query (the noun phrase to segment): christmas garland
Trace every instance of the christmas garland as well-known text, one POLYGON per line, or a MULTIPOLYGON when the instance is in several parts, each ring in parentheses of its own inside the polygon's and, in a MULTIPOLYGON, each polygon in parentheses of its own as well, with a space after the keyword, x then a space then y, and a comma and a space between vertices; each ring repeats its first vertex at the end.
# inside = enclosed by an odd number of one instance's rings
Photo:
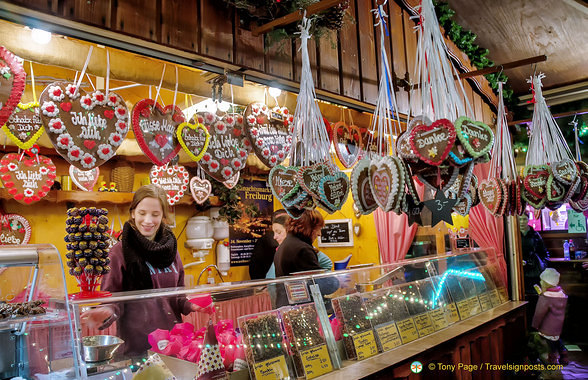
MULTIPOLYGON (((459 49, 467 55, 471 62, 477 69, 481 69, 494 66, 494 62, 487 58, 489 50, 481 47, 474 43, 477 36, 472 31, 466 30, 452 19, 456 12, 450 8, 448 3, 435 1, 435 9, 439 23, 445 30, 446 35, 454 42, 459 49)), ((487 74, 485 76, 494 92, 498 92, 498 82, 507 82, 508 78, 503 72, 487 74)), ((503 95, 505 103, 510 110, 514 105, 514 92, 506 83, 503 87, 503 95)))

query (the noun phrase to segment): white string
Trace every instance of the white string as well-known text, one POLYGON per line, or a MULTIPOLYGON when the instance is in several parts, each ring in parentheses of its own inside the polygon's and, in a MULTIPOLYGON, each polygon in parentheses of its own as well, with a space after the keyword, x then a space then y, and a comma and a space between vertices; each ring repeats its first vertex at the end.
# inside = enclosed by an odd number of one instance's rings
POLYGON ((166 64, 164 64, 164 65, 161 76, 159 84, 157 88, 157 90, 156 95, 154 100, 157 102, 157 98, 159 97, 160 91, 162 84, 166 69, 166 64))
POLYGON ((516 168, 508 126, 506 111, 504 104, 502 89, 503 87, 503 82, 499 82, 498 85, 499 98, 497 116, 497 122, 495 138, 495 142, 492 151, 492 155, 489 174, 490 173, 489 177, 500 177, 505 180, 512 181, 516 180, 516 168))
POLYGON ((152 96, 152 86, 149 86, 149 99, 153 99, 152 96))
POLYGON ((89 81, 90 84, 94 92, 95 90, 96 92, 96 89, 93 82, 92 81, 88 73, 86 73, 86 76, 89 81))
POLYGON ((106 73, 106 88, 105 93, 106 91, 106 96, 107 98, 110 90, 109 85, 110 66, 109 52, 107 48, 106 51, 106 58, 107 62, 106 73))
POLYGON ((93 51, 93 46, 90 46, 90 48, 87 57, 80 75, 77 82, 75 86, 74 97, 78 94, 79 90, 79 87, 86 71, 88 65, 93 51))
POLYGON ((176 102, 177 93, 178 87, 178 68, 179 67, 175 66, 175 78, 176 80, 174 92, 173 103, 174 108, 175 108, 176 102))
POLYGON ((581 157, 581 153, 579 144, 578 129, 578 123, 576 119, 577 115, 574 115, 574 119, 567 125, 572 125, 574 129, 575 148, 576 154, 576 160, 578 161, 582 161, 581 157))

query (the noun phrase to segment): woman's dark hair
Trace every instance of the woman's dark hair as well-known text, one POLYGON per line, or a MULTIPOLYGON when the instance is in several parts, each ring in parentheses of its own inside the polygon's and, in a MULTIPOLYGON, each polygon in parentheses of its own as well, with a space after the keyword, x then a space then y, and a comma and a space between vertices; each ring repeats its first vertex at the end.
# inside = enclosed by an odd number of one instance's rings
POLYGON ((313 231, 322 228, 325 224, 324 219, 318 211, 314 210, 305 210, 299 219, 295 219, 291 218, 287 221, 286 226, 287 232, 303 236, 311 240, 313 231))
POLYGON ((150 185, 145 185, 139 188, 135 193, 129 209, 129 224, 136 230, 135 220, 132 216, 133 212, 141 201, 146 198, 154 198, 158 200, 161 205, 162 209, 163 216, 161 225, 160 229, 163 228, 168 228, 169 218, 169 213, 168 208, 167 197, 164 189, 159 186, 152 184, 148 184, 150 185))
POLYGON ((287 213, 282 213, 272 217, 272 224, 279 224, 283 226, 286 226, 287 223, 290 218, 289 217, 287 213))

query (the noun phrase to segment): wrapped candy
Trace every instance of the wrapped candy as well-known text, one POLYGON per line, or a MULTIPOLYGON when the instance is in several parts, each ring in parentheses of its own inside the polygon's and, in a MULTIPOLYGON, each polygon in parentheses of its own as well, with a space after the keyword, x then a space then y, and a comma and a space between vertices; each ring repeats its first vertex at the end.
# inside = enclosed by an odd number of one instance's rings
POLYGON ((78 232, 74 234, 73 235, 73 241, 78 241, 78 242, 82 240, 82 233, 78 232))
POLYGON ((83 252, 84 257, 89 258, 93 256, 93 251, 90 249, 84 249, 83 252))
POLYGON ((84 250, 88 248, 88 242, 86 241, 81 241, 78 243, 78 247, 80 250, 84 250))
POLYGON ((104 208, 102 208, 98 211, 100 211, 100 215, 105 216, 108 214, 108 209, 104 208))
POLYGON ((78 232, 84 233, 88 231, 88 226, 85 224, 83 223, 78 226, 78 232))
POLYGON ((105 232, 106 232, 107 228, 105 224, 103 224, 99 223, 97 226, 97 231, 102 233, 105 232))
POLYGON ((78 226, 74 225, 70 225, 66 227, 66 232, 69 233, 73 233, 78 232, 78 226))
POLYGON ((104 216, 106 215, 101 215, 103 216, 98 217, 98 223, 100 224, 107 225, 108 223, 108 217, 104 216))
POLYGON ((73 220, 72 224, 78 225, 82 223, 83 219, 81 215, 77 215, 79 216, 74 216, 72 220, 73 220))
POLYGON ((84 267, 84 272, 89 275, 93 274, 94 270, 94 266, 89 264, 84 267))
POLYGON ((92 232, 94 232, 92 233, 97 232, 98 226, 97 224, 93 223, 91 223, 88 227, 88 231, 92 232))
POLYGON ((87 265, 89 264, 87 259, 85 258, 80 258, 78 261, 78 267, 79 265, 82 269, 83 268, 87 265))
POLYGON ((104 268, 102 266, 98 265, 96 265, 94 269, 95 274, 98 275, 102 275, 104 271, 104 268))
POLYGON ((74 257, 74 252, 70 250, 69 249, 66 253, 66 255, 65 255, 67 259, 73 259, 74 257))
POLYGON ((66 264, 67 266, 72 268, 76 266, 76 264, 75 260, 71 259, 68 259, 66 262, 66 264))
POLYGON ((95 266, 99 264, 100 263, 99 259, 95 257, 91 257, 90 259, 89 257, 89 262, 90 264, 95 266))
POLYGON ((67 215, 70 216, 77 216, 79 212, 77 208, 71 208, 67 210, 67 215))
POLYGON ((88 248, 93 250, 97 249, 98 246, 98 242, 94 240, 88 242, 88 248))
POLYGON ((83 270, 79 266, 74 268, 74 275, 76 276, 80 276, 82 274, 83 270))
POLYGON ((67 218, 66 219, 66 225, 68 225, 68 226, 73 224, 74 223, 74 219, 73 217, 69 217, 67 218))
POLYGON ((79 250, 74 251, 74 257, 79 260, 79 259, 83 257, 83 251, 78 249, 79 250))
POLYGON ((83 233, 83 240, 84 240, 88 241, 93 239, 93 234, 90 232, 87 232, 83 233))
POLYGON ((97 212, 98 212, 96 208, 97 207, 89 207, 87 211, 88 214, 93 216, 97 216, 97 212))
POLYGON ((107 265, 108 266, 104 266, 103 269, 103 274, 106 274, 110 272, 111 271, 111 267, 107 265))

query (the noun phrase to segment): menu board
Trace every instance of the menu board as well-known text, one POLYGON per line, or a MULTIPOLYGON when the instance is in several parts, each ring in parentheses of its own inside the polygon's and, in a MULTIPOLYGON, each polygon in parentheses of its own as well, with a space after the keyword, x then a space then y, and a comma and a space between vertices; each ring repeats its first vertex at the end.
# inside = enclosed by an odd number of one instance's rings
POLYGON ((352 223, 351 219, 341 219, 339 220, 325 220, 325 225, 321 231, 321 235, 318 239, 318 247, 329 246, 354 246, 353 240, 352 223))

